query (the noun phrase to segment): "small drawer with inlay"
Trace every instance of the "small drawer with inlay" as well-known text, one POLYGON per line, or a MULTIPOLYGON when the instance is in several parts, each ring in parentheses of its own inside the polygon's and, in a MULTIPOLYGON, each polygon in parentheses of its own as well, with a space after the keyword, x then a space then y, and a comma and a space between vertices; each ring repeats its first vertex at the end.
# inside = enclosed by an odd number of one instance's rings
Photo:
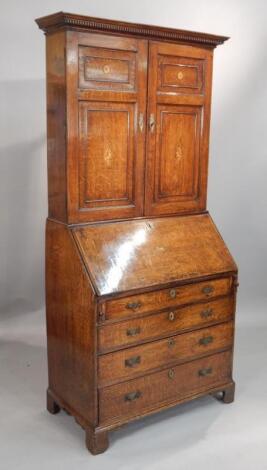
POLYGON ((127 318, 150 312, 155 312, 165 309, 197 302, 210 299, 215 297, 229 295, 232 285, 232 278, 228 277, 219 279, 184 285, 150 292, 106 301, 101 307, 101 320, 110 320, 127 318))
POLYGON ((115 324, 110 323, 104 324, 98 327, 98 351, 105 352, 114 349, 118 349, 135 343, 147 341, 157 338, 170 335, 192 329, 203 327, 209 324, 224 322, 233 318, 234 306, 234 296, 230 296, 207 302, 199 303, 183 307, 128 320, 125 320, 115 324))
POLYGON ((118 420, 123 421, 130 417, 136 416, 151 410, 159 408, 163 405, 177 401, 178 402, 188 397, 196 395, 221 385, 231 382, 231 369, 232 355, 231 351, 226 351, 184 364, 165 369, 155 373, 123 383, 107 387, 99 390, 99 395, 100 425, 106 424, 110 422, 118 420))
POLYGON ((105 354, 98 357, 99 385, 104 386, 132 378, 158 368, 192 359, 196 357, 231 347, 233 342, 233 322, 227 322, 219 325, 201 329, 152 342, 111 353, 105 354))

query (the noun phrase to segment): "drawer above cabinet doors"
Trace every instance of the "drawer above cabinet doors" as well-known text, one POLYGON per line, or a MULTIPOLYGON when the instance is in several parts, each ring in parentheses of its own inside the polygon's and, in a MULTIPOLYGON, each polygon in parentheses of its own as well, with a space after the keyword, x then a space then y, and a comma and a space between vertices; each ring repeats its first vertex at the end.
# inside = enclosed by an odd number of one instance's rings
POLYGON ((233 317, 234 305, 234 300, 233 296, 229 296, 209 302, 200 303, 177 309, 173 309, 139 318, 124 321, 114 324, 109 324, 98 327, 98 350, 101 352, 117 349, 136 343, 151 340, 158 337, 168 336, 183 331, 202 327, 209 324, 223 322, 229 320, 233 317))
POLYGON ((232 279, 230 278, 219 279, 176 287, 133 296, 106 301, 100 308, 100 319, 110 320, 126 318, 149 312, 153 312, 168 308, 222 296, 228 295, 231 289, 232 279))
POLYGON ((170 368, 133 380, 101 389, 99 391, 100 425, 106 424, 113 421, 119 420, 121 421, 164 406, 185 399, 229 382, 231 378, 231 370, 232 354, 230 350, 185 364, 170 368))
POLYGON ((103 355, 98 357, 99 386, 103 386, 129 379, 161 367, 193 359, 193 358, 231 347, 233 340, 233 322, 228 322, 217 326, 206 328, 156 341, 142 345, 103 355))

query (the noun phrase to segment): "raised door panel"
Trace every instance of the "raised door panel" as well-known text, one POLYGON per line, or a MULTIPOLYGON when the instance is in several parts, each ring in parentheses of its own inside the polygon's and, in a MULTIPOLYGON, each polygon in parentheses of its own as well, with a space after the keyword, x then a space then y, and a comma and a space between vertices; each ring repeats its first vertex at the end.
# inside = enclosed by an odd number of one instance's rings
POLYGON ((68 61, 67 95, 68 109, 68 167, 69 223, 137 217, 143 215, 144 185, 145 130, 147 82, 147 41, 86 33, 68 32, 68 45, 67 49, 68 61))
POLYGON ((206 205, 209 124, 210 114, 211 72, 212 52, 208 50, 179 45, 158 43, 151 43, 149 56, 148 121, 147 157, 146 176, 145 215, 156 215, 189 212, 197 212, 205 209, 206 205))
POLYGON ((79 136, 80 147, 79 160, 79 205, 82 209, 121 205, 130 207, 134 205, 133 183, 134 179, 134 119, 135 105, 131 103, 107 103, 99 102, 93 103, 81 102, 79 112, 80 131, 79 136))
POLYGON ((196 107, 168 106, 164 105, 157 108, 157 123, 158 121, 156 140, 155 167, 155 202, 163 203, 180 200, 190 200, 198 196, 199 156, 200 132, 201 109, 196 107))

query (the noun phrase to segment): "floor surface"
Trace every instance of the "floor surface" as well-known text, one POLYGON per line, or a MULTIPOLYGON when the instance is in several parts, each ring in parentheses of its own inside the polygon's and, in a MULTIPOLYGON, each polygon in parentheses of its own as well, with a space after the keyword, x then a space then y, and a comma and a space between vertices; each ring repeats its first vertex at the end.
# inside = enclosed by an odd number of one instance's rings
POLYGON ((205 397, 128 425, 110 434, 110 446, 107 452, 95 457, 90 455, 84 446, 84 432, 69 415, 63 412, 55 416, 49 415, 45 408, 45 392, 47 384, 47 373, 44 312, 2 315, 0 330, 0 415, 1 419, 0 434, 0 470, 72 470, 76 469, 143 470, 191 469, 220 470, 230 469, 241 470, 267 470, 267 336, 266 305, 251 309, 239 307, 236 337, 234 377, 237 385, 236 401, 229 405, 223 404, 210 397, 205 397))

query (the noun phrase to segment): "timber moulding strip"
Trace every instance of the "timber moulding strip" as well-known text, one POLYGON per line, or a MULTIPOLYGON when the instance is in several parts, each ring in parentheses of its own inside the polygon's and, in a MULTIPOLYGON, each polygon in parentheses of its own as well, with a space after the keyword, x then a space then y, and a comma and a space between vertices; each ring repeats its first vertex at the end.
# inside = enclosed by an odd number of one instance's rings
POLYGON ((200 44, 210 48, 214 48, 229 39, 229 37, 191 31, 186 31, 178 29, 168 28, 149 25, 110 20, 74 14, 63 12, 57 12, 57 13, 40 18, 35 20, 39 27, 41 29, 46 33, 52 32, 58 29, 81 29, 94 31, 98 31, 106 33, 116 33, 120 35, 133 35, 142 38, 146 38, 173 41, 178 41, 186 43, 200 44))

